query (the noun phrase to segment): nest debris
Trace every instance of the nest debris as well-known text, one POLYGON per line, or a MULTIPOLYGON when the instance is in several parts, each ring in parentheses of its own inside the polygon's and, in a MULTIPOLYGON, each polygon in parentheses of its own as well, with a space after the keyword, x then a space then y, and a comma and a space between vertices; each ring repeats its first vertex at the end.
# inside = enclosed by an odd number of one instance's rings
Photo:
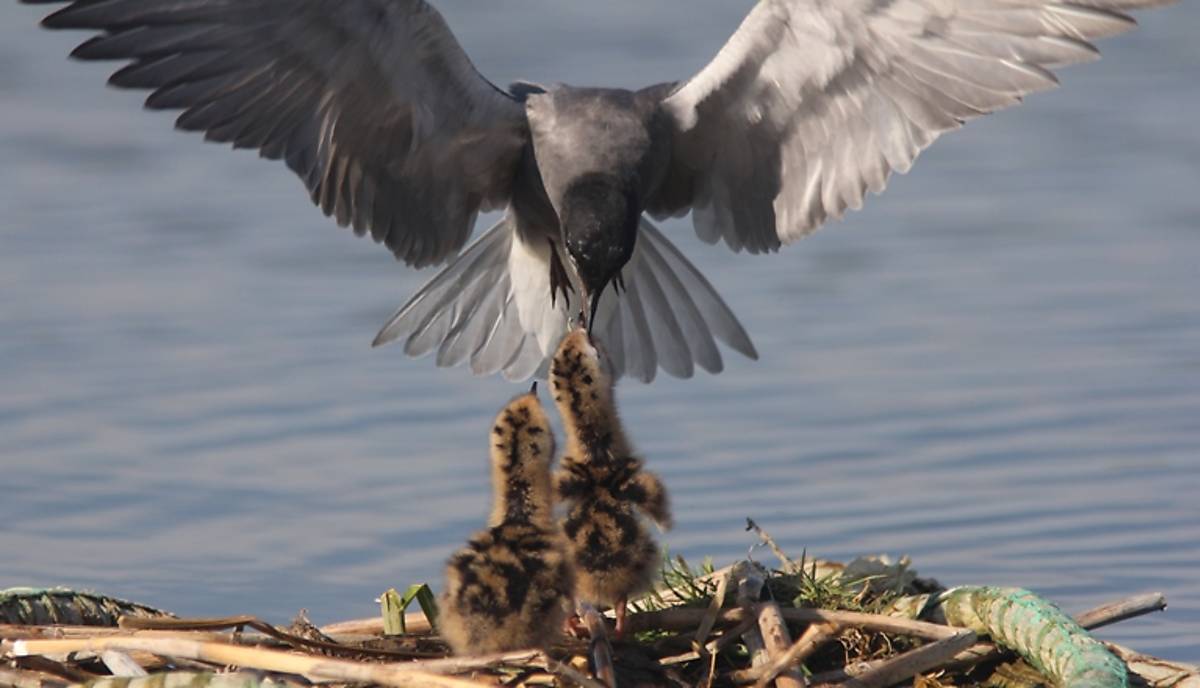
POLYGON ((760 532, 779 558, 777 569, 746 560, 715 571, 709 563, 693 569, 681 558, 666 558, 657 588, 632 604, 627 639, 609 640, 602 621, 592 619, 593 638, 565 638, 551 649, 453 658, 423 611, 404 615, 404 633, 386 635, 383 617, 315 627, 302 612, 290 627, 280 628, 250 616, 215 619, 182 619, 150 607, 90 593, 22 588, 0 591, 0 688, 63 688, 75 685, 113 688, 298 688, 315 684, 400 687, 465 688, 469 686, 746 686, 879 688, 896 685, 930 688, 989 686, 1003 688, 1133 686, 1200 688, 1200 667, 1164 661, 1092 639, 1084 630, 1166 608, 1158 593, 1120 600, 1070 619, 1051 604, 1021 589, 944 587, 916 575, 906 559, 863 558, 845 565, 806 558, 791 560, 760 532))

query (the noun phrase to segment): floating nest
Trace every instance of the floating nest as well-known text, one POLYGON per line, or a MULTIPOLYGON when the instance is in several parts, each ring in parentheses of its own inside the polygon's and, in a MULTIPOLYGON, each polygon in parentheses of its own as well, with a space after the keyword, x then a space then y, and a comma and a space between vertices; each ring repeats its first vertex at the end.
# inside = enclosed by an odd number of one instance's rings
POLYGON ((277 627, 250 616, 189 620, 143 605, 95 594, 61 589, 11 589, 0 592, 0 687, 49 688, 84 685, 100 688, 202 688, 333 685, 451 687, 482 686, 777 686, 784 688, 816 686, 936 688, 954 686, 1113 688, 1129 686, 1200 688, 1200 668, 1144 656, 1126 648, 1096 640, 1086 630, 1166 608, 1162 594, 1150 594, 1119 600, 1072 618, 1047 601, 1023 589, 980 587, 945 588, 914 573, 906 559, 864 558, 845 564, 787 557, 751 522, 762 541, 774 551, 771 567, 745 560, 717 570, 708 564, 694 568, 678 557, 666 560, 658 587, 632 605, 627 638, 613 639, 610 620, 585 613, 580 634, 547 649, 474 657, 452 657, 436 631, 436 605, 426 585, 383 595, 381 617, 315 627, 302 612, 289 627, 277 627), (411 601, 423 611, 404 612, 411 601))

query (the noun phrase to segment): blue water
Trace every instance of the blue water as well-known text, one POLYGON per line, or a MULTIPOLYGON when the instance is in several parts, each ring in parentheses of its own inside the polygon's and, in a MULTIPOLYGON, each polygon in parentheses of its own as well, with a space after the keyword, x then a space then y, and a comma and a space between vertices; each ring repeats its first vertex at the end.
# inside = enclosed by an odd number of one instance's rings
MULTIPOLYGON (((1132 593, 1162 589, 1172 604, 1167 612, 1105 630, 1104 636, 1165 657, 1200 662, 1200 78, 1200 5, 1191 3, 1143 15, 1140 31, 1104 43, 1105 60, 1063 72, 1064 88, 946 137, 865 209, 773 257, 743 256, 698 243, 683 220, 664 227, 721 290, 756 339, 761 361, 730 359, 723 375, 623 385, 619 394, 636 443, 673 492, 678 527, 664 538, 673 552, 722 562, 746 553, 745 516, 753 516, 789 549, 838 559, 879 552, 911 555, 919 571, 948 583, 1030 586, 1074 611, 1132 593)), ((37 31, 38 9, 2 2, 0 14, 0 587, 23 584, 87 586, 189 614, 254 613, 280 621, 306 606, 319 622, 374 613, 373 597, 387 587, 440 578, 441 561, 481 522, 487 509, 486 432, 491 417, 517 387, 367 347, 379 324, 429 275, 403 269, 387 252, 336 227, 309 206, 300 184, 283 167, 170 131, 170 116, 140 112, 138 96, 104 88, 105 66, 70 63, 64 56, 81 36, 37 31)), ((740 20, 749 1, 574 3, 504 0, 505 9, 459 0, 440 3, 474 59, 498 84, 519 78, 631 86, 685 76, 703 64, 740 20), (684 10, 688 28, 662 29, 672 12, 684 10)))

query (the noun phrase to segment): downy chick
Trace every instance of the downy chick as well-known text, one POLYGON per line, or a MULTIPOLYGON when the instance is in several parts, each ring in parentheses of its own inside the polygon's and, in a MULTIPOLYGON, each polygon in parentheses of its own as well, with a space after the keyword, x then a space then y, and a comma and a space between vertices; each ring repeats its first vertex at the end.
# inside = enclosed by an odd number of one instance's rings
POLYGON ((584 601, 614 607, 618 637, 624 632, 627 598, 648 588, 659 563, 659 549, 639 516, 639 512, 653 519, 662 529, 670 529, 671 519, 666 491, 658 476, 643 470, 642 461, 635 456, 621 426, 613 396, 614 382, 602 353, 592 344, 586 330, 579 328, 567 334, 552 361, 549 373, 555 400, 563 420, 568 444, 555 477, 556 495, 569 506, 563 527, 575 568, 578 597, 584 601))
POLYGON ((440 601, 440 631, 455 654, 477 654, 546 646, 560 632, 566 609, 573 597, 573 577, 562 534, 553 522, 550 465, 555 450, 553 434, 546 415, 536 395, 536 383, 531 391, 512 400, 498 415, 491 433, 491 461, 494 496, 488 529, 478 533, 447 562, 445 590, 440 601))

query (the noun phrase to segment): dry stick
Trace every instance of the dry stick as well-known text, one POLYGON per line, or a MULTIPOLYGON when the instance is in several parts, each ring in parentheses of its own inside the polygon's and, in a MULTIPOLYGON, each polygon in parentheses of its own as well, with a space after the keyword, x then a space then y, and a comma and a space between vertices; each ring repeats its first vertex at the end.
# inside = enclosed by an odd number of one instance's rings
POLYGON ((110 649, 151 652, 157 654, 251 668, 332 679, 355 683, 373 683, 400 688, 474 688, 482 684, 423 671, 418 661, 401 664, 368 664, 220 643, 161 638, 98 637, 81 639, 4 641, 0 646, 16 657, 82 651, 102 652, 110 649))
POLYGON ((908 679, 943 664, 961 651, 974 643, 976 639, 975 633, 969 630, 962 630, 954 636, 942 639, 887 660, 880 665, 842 684, 848 688, 884 688, 908 679))
POLYGON ((113 677, 143 677, 148 675, 147 671, 127 653, 116 650, 106 650, 100 654, 100 658, 113 677))
MULTIPOLYGON (((698 577, 694 580, 694 584, 698 587, 705 586, 729 575, 734 565, 729 565, 698 577)), ((676 605, 686 601, 669 588, 658 587, 654 592, 660 602, 664 605, 676 605)))
POLYGON ((589 647, 589 656, 597 679, 610 688, 616 688, 616 679, 612 648, 607 635, 607 631, 603 618, 595 608, 589 604, 579 603, 578 608, 578 613, 588 630, 591 640, 589 647))
MULTIPOLYGON (((382 634, 384 630, 383 621, 380 616, 344 621, 326 625, 319 628, 322 633, 330 637, 347 636, 377 636, 382 634)), ((431 625, 423 613, 419 612, 405 614, 405 626, 408 635, 427 633, 433 631, 431 625)))
POLYGON ((708 651, 705 641, 711 632, 722 607, 731 575, 730 570, 725 570, 719 578, 716 590, 704 617, 699 626, 694 637, 693 646, 697 648, 699 654, 707 660, 697 685, 701 688, 710 688, 716 672, 716 654, 708 651))
MULTIPOLYGON (((758 623, 766 648, 768 656, 771 661, 767 666, 774 666, 792 645, 791 639, 777 602, 770 601, 759 604, 758 623)), ((778 688, 805 688, 806 682, 802 673, 786 664, 776 674, 775 683, 778 688)), ((761 683, 763 687, 770 681, 765 681, 761 683)))
MULTIPOLYGON (((822 622, 833 623, 843 626, 856 626, 872 630, 933 640, 938 640, 955 635, 958 629, 943 625, 888 616, 856 612, 800 608, 786 608, 780 610, 785 621, 811 623, 822 622)), ((692 628, 702 620, 707 610, 689 608, 674 608, 664 610, 645 612, 630 616, 627 621, 630 633, 653 629, 680 630, 692 628)), ((753 618, 753 614, 748 614, 741 608, 724 609, 718 617, 718 623, 732 624, 753 618)))
POLYGON ((333 643, 309 639, 282 631, 268 623, 250 615, 230 616, 232 617, 183 619, 170 618, 120 617, 119 622, 121 628, 155 630, 211 630, 244 627, 250 627, 268 636, 284 642, 294 647, 305 647, 343 654, 399 659, 411 659, 415 657, 441 656, 425 652, 386 650, 371 648, 359 648, 333 643))
POLYGON ((70 683, 52 675, 30 670, 10 669, 0 665, 0 685, 9 686, 16 688, 66 688, 70 683))
MULTIPOLYGON (((127 629, 108 627, 61 625, 36 626, 30 625, 0 624, 0 639, 14 640, 25 639, 52 638, 56 639, 103 636, 146 637, 169 637, 194 640, 206 640, 222 642, 232 642, 233 634, 223 633, 209 633, 166 631, 131 631, 127 629)), ((274 640, 260 636, 255 641, 277 644, 274 640)))
POLYGON ((547 671, 570 679, 584 688, 606 688, 604 684, 583 674, 568 664, 546 656, 547 671))
POLYGON ((768 546, 783 565, 783 570, 790 573, 796 571, 796 567, 794 563, 769 535, 750 518, 746 518, 746 531, 754 530, 762 542, 768 546))
MULTIPOLYGON (((741 561, 734 565, 731 575, 737 584, 736 601, 744 618, 755 619, 758 598, 765 583, 763 572, 758 566, 746 561, 741 561)), ((761 632, 755 623, 742 636, 751 659, 751 666, 759 666, 767 663, 769 659, 761 632)))
POLYGON ((1092 629, 1115 623, 1151 612, 1165 610, 1167 606, 1166 598, 1161 591, 1133 596, 1105 604, 1077 615, 1075 619, 1083 628, 1092 629))
MULTIPOLYGON (((738 639, 747 631, 757 625, 757 619, 750 618, 742 621, 714 640, 706 644, 703 649, 707 655, 714 655, 723 650, 738 639)), ((664 657, 658 660, 659 664, 664 666, 683 663, 698 660, 703 656, 697 651, 690 651, 682 654, 664 657)))
POLYGON ((729 581, 731 577, 729 571, 725 570, 718 580, 716 591, 694 637, 695 643, 702 646, 711 632, 721 610, 729 581))
POLYGON ((734 643, 748 630, 757 623, 753 620, 747 620, 727 632, 704 647, 708 653, 708 663, 705 667, 705 672, 699 685, 705 688, 710 688, 716 674, 716 663, 719 653, 734 643))
POLYGON ((1173 688, 1200 688, 1200 665, 1173 662, 1145 655, 1123 646, 1105 642, 1105 646, 1127 664, 1131 673, 1140 677, 1150 686, 1169 686, 1173 688))
MULTIPOLYGON (((168 631, 135 631, 113 627, 58 625, 36 626, 0 624, 0 638, 9 640, 47 638, 85 638, 107 636, 168 638, 235 643, 238 639, 227 633, 168 631)), ((130 654, 139 665, 150 671, 162 668, 166 663, 156 655, 143 652, 134 652, 130 654)), ((282 642, 257 633, 241 638, 244 642, 277 647, 286 647, 282 642)), ((192 669, 204 671, 212 670, 210 666, 199 662, 180 660, 173 662, 175 668, 192 669)), ((69 657, 65 654, 47 656, 46 659, 60 661, 84 659, 93 655, 84 653, 69 657)), ((74 682, 85 682, 93 677, 89 677, 74 682)))
POLYGON ((756 688, 763 688, 784 670, 790 667, 800 665, 822 644, 833 636, 839 630, 835 624, 812 624, 804 632, 799 639, 784 652, 758 677, 750 677, 750 681, 756 679, 756 688))
POLYGON ((36 671, 65 679, 73 683, 85 683, 97 677, 97 675, 83 670, 71 665, 48 658, 42 657, 27 657, 18 659, 16 668, 36 671))

